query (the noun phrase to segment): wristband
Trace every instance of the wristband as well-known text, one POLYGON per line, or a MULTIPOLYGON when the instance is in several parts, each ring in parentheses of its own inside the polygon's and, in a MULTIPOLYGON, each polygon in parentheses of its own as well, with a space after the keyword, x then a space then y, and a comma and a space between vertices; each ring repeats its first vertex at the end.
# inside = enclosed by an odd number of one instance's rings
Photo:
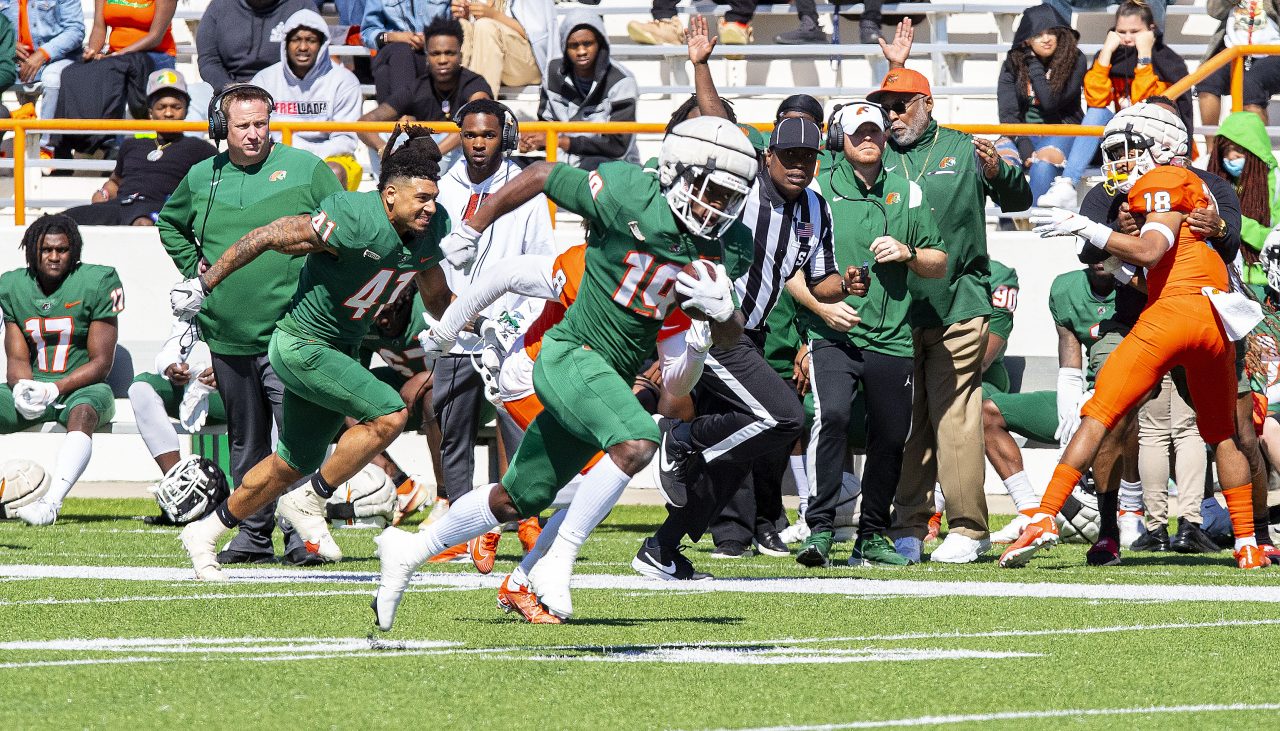
POLYGON ((916 247, 909 243, 906 244, 909 251, 909 258, 905 261, 909 262, 917 260, 917 251, 916 247))

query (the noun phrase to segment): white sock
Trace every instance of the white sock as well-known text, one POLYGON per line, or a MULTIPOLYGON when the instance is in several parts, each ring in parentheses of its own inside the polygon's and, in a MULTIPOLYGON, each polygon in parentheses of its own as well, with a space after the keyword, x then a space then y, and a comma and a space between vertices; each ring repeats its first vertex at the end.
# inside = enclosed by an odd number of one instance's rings
POLYGON ((441 518, 417 533, 422 554, 417 560, 419 564, 447 548, 475 538, 496 527, 499 522, 493 514, 489 506, 490 492, 498 486, 494 484, 474 489, 453 503, 447 513, 441 518))
POLYGON ((1036 508, 1040 501, 1035 492, 1025 471, 1019 471, 1003 481, 1009 495, 1015 503, 1016 510, 1020 512, 1036 508))
POLYGON ((1119 509, 1126 512, 1138 512, 1143 510, 1143 492, 1141 482, 1129 482, 1122 479, 1119 486, 1119 495, 1118 497, 1119 509))
POLYGON ((587 472, 571 504, 565 512, 563 524, 557 532, 557 543, 563 541, 575 554, 590 534, 610 512, 631 480, 631 476, 620 470, 609 456, 605 456, 587 472))
POLYGON ((92 438, 81 432, 73 431, 67 433, 58 455, 51 486, 44 499, 60 507, 64 499, 83 473, 89 462, 92 454, 92 438))
POLYGON ((520 586, 528 586, 528 574, 551 546, 565 517, 565 510, 559 510, 549 518, 533 547, 525 556, 511 575, 511 583, 520 586))
POLYGON ((798 511, 802 520, 807 509, 807 504, 809 500, 809 485, 806 470, 806 459, 805 455, 794 455, 789 458, 790 469, 797 489, 797 493, 799 497, 799 506, 798 511))
POLYGON ((942 513, 945 509, 945 496, 939 486, 935 486, 934 497, 935 513, 942 513))
POLYGON ((1234 542, 1234 550, 1238 551, 1243 547, 1248 546, 1252 546, 1256 547, 1257 545, 1255 536, 1252 535, 1244 538, 1236 538, 1234 542))
POLYGON ((128 394, 139 432, 148 450, 153 458, 162 454, 179 451, 179 441, 178 436, 165 410, 162 399, 150 384, 143 382, 136 382, 130 386, 128 394))

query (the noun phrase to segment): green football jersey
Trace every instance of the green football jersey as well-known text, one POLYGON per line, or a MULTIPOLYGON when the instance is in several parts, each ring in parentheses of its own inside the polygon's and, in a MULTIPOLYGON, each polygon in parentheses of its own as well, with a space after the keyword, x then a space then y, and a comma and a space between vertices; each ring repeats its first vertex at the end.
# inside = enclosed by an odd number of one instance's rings
POLYGON ((748 271, 754 251, 751 233, 737 221, 720 240, 707 240, 682 232, 661 190, 655 173, 627 162, 606 162, 593 173, 559 164, 551 171, 544 190, 555 203, 584 217, 589 223, 584 275, 577 299, 547 336, 596 349, 619 374, 629 379, 638 371, 641 363, 654 348, 661 323, 675 300, 675 278, 683 266, 699 258, 722 262, 733 280, 748 271))
MULTIPOLYGON (((1111 292, 1104 298, 1099 298, 1093 293, 1085 270, 1076 270, 1059 275, 1052 283, 1049 299, 1050 312, 1056 324, 1071 331, 1086 349, 1091 349, 1100 337, 1099 324, 1113 316, 1115 311, 1115 292, 1111 292)), ((1091 369, 1085 374, 1091 383, 1095 373, 1091 369)))
POLYGON ((424 318, 425 306, 419 296, 413 296, 409 319, 403 334, 397 337, 384 337, 373 328, 365 337, 361 345, 362 362, 368 364, 371 356, 376 353, 391 369, 408 378, 429 370, 424 351, 416 336, 427 328, 424 318))
POLYGON ((0 276, 0 305, 5 323, 14 323, 23 331, 30 353, 30 360, 34 381, 57 382, 68 373, 88 363, 89 355, 87 344, 90 322, 115 318, 124 310, 125 304, 123 287, 116 271, 113 267, 81 263, 52 294, 46 295, 25 268, 7 272, 0 276))
POLYGON ((312 218, 312 224, 321 240, 336 250, 336 254, 322 253, 308 255, 289 310, 279 322, 280 328, 300 337, 320 340, 349 351, 359 345, 368 331, 374 314, 380 306, 394 300, 419 272, 437 265, 442 259, 439 243, 449 231, 448 213, 438 207, 423 235, 405 241, 392 227, 378 191, 355 193, 342 191, 331 195, 322 201, 312 218))
POLYGON ((990 261, 991 275, 989 283, 993 313, 989 325, 990 332, 1007 340, 1011 335, 1019 290, 1017 271, 993 259, 990 261))

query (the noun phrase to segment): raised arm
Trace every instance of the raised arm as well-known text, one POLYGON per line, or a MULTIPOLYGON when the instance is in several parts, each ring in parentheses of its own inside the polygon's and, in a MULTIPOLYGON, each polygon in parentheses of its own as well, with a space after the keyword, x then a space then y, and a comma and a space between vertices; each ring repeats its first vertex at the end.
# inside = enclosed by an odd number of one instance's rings
POLYGON ((693 67, 695 92, 699 111, 702 115, 728 118, 728 112, 719 96, 714 84, 709 67, 709 59, 716 44, 716 39, 710 36, 706 16, 694 15, 690 19, 687 35, 688 55, 693 67))
POLYGON ((554 300, 561 296, 554 283, 553 271, 555 259, 549 256, 535 255, 522 255, 505 260, 488 270, 453 301, 439 318, 439 326, 432 328, 432 338, 441 341, 451 341, 486 308, 508 293, 543 300, 554 300))
POLYGON ((499 217, 514 210, 543 192, 549 175, 558 163, 539 161, 532 164, 485 200, 471 219, 462 222, 464 226, 468 226, 477 234, 481 233, 499 217))

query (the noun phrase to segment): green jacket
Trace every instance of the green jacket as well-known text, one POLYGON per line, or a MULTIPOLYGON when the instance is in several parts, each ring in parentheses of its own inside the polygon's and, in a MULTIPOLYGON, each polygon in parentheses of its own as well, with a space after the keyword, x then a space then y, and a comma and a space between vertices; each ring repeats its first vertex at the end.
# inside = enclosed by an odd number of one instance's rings
POLYGON ((0 15, 0 89, 7 88, 15 83, 17 79, 16 50, 16 34, 15 29, 7 16, 0 15))
MULTIPOLYGON (((1242 215, 1241 228, 1241 239, 1254 250, 1260 252, 1272 227, 1280 224, 1280 200, 1277 196, 1275 181, 1277 162, 1272 150, 1269 136, 1262 121, 1256 114, 1249 112, 1236 112, 1229 115, 1219 126, 1218 136, 1231 140, 1262 160, 1268 166, 1267 183, 1267 196, 1270 212, 1270 226, 1265 226, 1257 220, 1242 215)), ((1248 282, 1256 284, 1266 284, 1265 272, 1258 264, 1248 267, 1248 282)), ((1238 183, 1235 188, 1240 192, 1238 183)))
POLYGON ((884 169, 920 184, 930 204, 948 255, 948 276, 943 279, 925 279, 910 275, 910 288, 916 300, 911 311, 912 324, 917 327, 939 327, 991 314, 985 211, 986 200, 989 196, 1005 213, 1026 210, 1032 203, 1030 186, 1020 170, 1003 162, 995 180, 987 180, 979 168, 971 135, 941 127, 932 119, 920 139, 908 146, 899 146, 891 141, 884 151, 884 169))
MULTIPOLYGON (((184 277, 196 276, 201 246, 204 258, 211 263, 249 231, 285 216, 313 213, 328 195, 343 189, 325 162, 311 153, 276 143, 265 160, 246 169, 232 164, 226 151, 193 166, 160 212, 157 224, 163 246, 184 277)), ((233 356, 265 354, 276 324, 291 302, 305 258, 269 251, 234 273, 207 297, 198 318, 201 335, 213 354, 233 356)))

